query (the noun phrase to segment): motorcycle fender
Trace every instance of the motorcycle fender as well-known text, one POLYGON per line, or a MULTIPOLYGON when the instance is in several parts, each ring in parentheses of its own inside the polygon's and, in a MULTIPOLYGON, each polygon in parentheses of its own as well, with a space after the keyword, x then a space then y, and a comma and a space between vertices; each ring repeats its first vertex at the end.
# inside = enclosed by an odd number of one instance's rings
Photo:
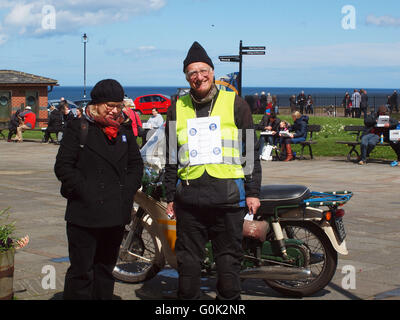
POLYGON ((339 245, 338 241, 337 240, 332 227, 330 226, 323 226, 322 228, 329 239, 330 240, 333 247, 337 252, 343 255, 348 255, 348 251, 346 246, 346 242, 345 240, 339 245))

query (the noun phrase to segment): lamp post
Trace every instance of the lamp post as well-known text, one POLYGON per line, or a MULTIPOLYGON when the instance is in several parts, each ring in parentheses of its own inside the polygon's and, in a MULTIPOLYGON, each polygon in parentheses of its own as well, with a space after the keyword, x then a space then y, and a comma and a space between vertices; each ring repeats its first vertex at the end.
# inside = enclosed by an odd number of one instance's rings
POLYGON ((82 35, 82 39, 84 46, 84 93, 83 98, 86 98, 86 45, 88 41, 88 38, 85 32, 83 36, 82 35))

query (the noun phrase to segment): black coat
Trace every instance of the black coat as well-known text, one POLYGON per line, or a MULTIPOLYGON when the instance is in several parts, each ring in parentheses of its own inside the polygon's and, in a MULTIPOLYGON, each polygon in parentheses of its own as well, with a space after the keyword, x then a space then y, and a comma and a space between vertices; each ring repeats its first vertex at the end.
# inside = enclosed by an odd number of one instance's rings
POLYGON ((279 126, 281 121, 279 118, 275 118, 275 119, 272 123, 270 120, 270 116, 266 114, 263 117, 258 125, 254 125, 256 130, 265 131, 265 127, 270 126, 272 127, 272 131, 280 132, 280 128, 279 126))
POLYGON ((360 108, 365 109, 368 107, 368 95, 364 93, 361 94, 361 99, 360 108))
POLYGON ((295 131, 294 136, 294 138, 307 138, 308 128, 308 123, 309 117, 307 116, 303 116, 298 119, 297 118, 292 126, 291 125, 290 131, 295 131))
POLYGON ((389 131, 392 130, 396 129, 398 122, 397 120, 391 117, 389 119, 389 128, 380 127, 376 127, 377 121, 379 117, 380 116, 376 113, 372 113, 366 117, 364 121, 364 129, 362 135, 363 136, 372 133, 374 133, 378 135, 382 134, 384 135, 384 139, 385 141, 389 141, 389 131))
POLYGON ((48 130, 54 131, 55 132, 62 131, 63 129, 63 117, 61 113, 58 109, 54 109, 54 110, 50 112, 48 122, 48 130))
POLYGON ((19 117, 18 119, 20 112, 21 114, 20 110, 16 110, 18 111, 12 115, 9 123, 9 127, 8 127, 10 131, 16 131, 16 130, 19 125, 19 117))
POLYGON ((66 221, 80 226, 97 228, 124 225, 130 221, 134 195, 140 186, 143 173, 143 163, 130 122, 121 126, 115 143, 111 144, 101 129, 90 122, 84 149, 80 147, 81 122, 78 118, 69 122, 56 158, 55 169, 55 174, 62 184, 60 193, 68 200, 65 217, 66 221))

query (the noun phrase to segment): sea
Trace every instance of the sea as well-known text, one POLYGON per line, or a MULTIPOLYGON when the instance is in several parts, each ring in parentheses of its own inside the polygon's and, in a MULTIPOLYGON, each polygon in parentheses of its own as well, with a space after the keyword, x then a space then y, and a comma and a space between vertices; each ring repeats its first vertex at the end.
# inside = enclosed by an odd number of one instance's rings
MULTIPOLYGON (((289 99, 291 95, 299 95, 303 90, 306 95, 312 95, 314 101, 314 105, 325 106, 333 105, 340 106, 346 92, 352 93, 355 88, 314 88, 310 87, 306 88, 296 87, 243 87, 242 92, 243 97, 249 96, 257 94, 260 96, 262 92, 269 93, 277 96, 279 106, 289 106, 289 99)), ((171 96, 177 93, 178 87, 168 86, 161 87, 141 86, 126 86, 124 88, 126 95, 134 100, 136 97, 144 95, 158 93, 171 96)), ((83 99, 84 91, 84 86, 60 86, 54 88, 48 95, 48 99, 58 99, 63 98, 74 101, 83 99)), ((397 89, 393 88, 387 89, 365 88, 369 98, 369 104, 372 106, 378 106, 387 103, 387 98, 397 89)), ((90 99, 91 86, 86 86, 86 96, 90 99)))

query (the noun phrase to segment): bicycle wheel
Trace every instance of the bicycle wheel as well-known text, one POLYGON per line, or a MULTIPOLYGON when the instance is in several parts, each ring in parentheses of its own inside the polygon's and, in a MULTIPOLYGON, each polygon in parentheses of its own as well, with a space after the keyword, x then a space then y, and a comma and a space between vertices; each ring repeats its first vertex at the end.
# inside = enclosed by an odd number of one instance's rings
POLYGON ((120 247, 119 256, 117 263, 113 271, 114 277, 119 280, 132 283, 135 283, 147 280, 152 278, 165 266, 165 258, 158 248, 156 238, 149 230, 148 226, 145 221, 148 216, 143 209, 139 207, 130 224, 126 225, 126 229, 123 240, 120 247))

